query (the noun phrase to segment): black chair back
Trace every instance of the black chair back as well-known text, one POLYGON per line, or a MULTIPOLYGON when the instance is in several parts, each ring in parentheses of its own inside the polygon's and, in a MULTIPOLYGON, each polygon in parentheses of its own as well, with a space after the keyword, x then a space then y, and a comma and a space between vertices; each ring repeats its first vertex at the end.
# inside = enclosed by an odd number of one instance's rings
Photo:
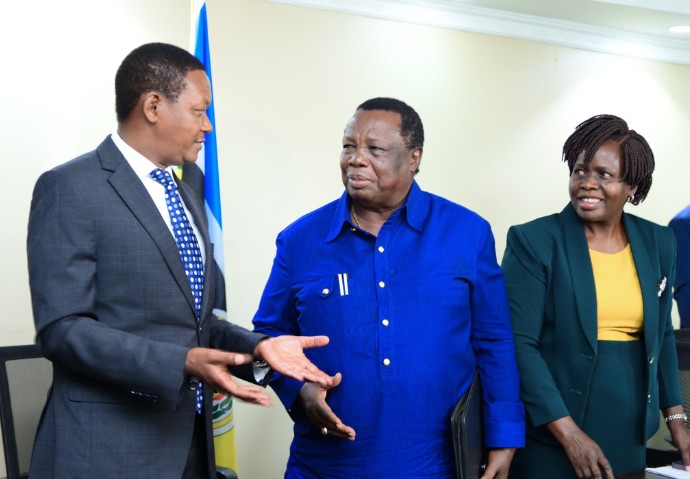
POLYGON ((0 422, 2 433, 7 479, 27 479, 36 429, 52 380, 52 365, 47 359, 43 358, 35 345, 0 347, 0 422))

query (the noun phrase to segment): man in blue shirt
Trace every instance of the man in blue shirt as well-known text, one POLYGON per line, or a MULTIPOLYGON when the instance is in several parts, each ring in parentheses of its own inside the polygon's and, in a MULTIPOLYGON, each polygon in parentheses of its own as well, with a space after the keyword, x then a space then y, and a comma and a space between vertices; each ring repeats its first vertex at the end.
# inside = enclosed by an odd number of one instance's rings
POLYGON ((254 320, 255 330, 270 335, 326 335, 332 338, 328 348, 308 352, 310 359, 324 371, 336 376, 336 386, 326 389, 279 375, 271 384, 295 422, 286 479, 395 479, 404 478, 451 479, 455 474, 450 425, 451 411, 478 369, 483 388, 485 446, 491 449, 484 479, 506 479, 515 448, 524 445, 524 410, 519 398, 519 383, 503 275, 496 260, 493 236, 487 222, 466 208, 421 190, 414 179, 421 161, 424 136, 422 123, 416 112, 402 101, 378 97, 360 105, 345 129, 340 164, 345 191, 337 200, 303 216, 279 234, 273 268, 254 320))
POLYGON ((680 317, 680 322, 681 328, 690 328, 690 205, 674 217, 668 225, 674 231, 677 242, 676 277, 674 287, 674 297, 676 301, 680 317))

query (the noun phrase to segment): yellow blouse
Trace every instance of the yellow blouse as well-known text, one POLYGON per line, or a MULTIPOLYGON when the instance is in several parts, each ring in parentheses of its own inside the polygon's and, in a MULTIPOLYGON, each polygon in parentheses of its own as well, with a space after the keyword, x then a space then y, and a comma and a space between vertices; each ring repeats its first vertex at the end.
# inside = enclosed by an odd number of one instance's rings
POLYGON ((643 304, 641 291, 630 245, 628 244, 620 253, 610 254, 589 250, 593 270, 596 289, 598 332, 598 340, 625 341, 639 340, 642 336, 643 318, 643 304))

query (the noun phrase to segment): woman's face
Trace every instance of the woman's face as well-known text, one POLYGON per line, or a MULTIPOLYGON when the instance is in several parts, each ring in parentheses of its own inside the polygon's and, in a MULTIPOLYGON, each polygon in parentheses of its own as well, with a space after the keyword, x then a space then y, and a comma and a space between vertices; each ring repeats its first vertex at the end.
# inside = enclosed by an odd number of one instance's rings
POLYGON ((569 183, 571 202, 579 217, 586 223, 616 224, 621 218, 624 206, 629 196, 635 195, 636 187, 632 187, 621 181, 621 148, 614 140, 607 140, 597 150, 589 165, 584 165, 584 152, 581 153, 573 167, 569 183))

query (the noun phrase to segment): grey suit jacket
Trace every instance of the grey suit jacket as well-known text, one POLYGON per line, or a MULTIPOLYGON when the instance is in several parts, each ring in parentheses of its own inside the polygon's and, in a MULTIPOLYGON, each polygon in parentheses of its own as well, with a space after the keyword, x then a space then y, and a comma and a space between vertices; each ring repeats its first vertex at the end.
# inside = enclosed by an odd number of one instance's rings
MULTIPOLYGON (((109 137, 94 150, 43 174, 36 184, 30 212, 28 236, 29 275, 38 346, 54 365, 53 384, 39 425, 31 467, 31 478, 121 478, 181 477, 189 449, 195 415, 193 383, 183 372, 187 351, 196 345, 250 353, 263 337, 212 316, 213 292, 213 246, 209 240, 203 207, 186 186, 180 183, 180 192, 193 217, 206 250, 205 280, 200 322, 197 328, 192 295, 174 239, 142 183, 109 137)), ((211 391, 205 387, 208 448, 212 452, 211 415, 211 391)), ((253 381, 250 367, 233 371, 244 378, 253 381)))

